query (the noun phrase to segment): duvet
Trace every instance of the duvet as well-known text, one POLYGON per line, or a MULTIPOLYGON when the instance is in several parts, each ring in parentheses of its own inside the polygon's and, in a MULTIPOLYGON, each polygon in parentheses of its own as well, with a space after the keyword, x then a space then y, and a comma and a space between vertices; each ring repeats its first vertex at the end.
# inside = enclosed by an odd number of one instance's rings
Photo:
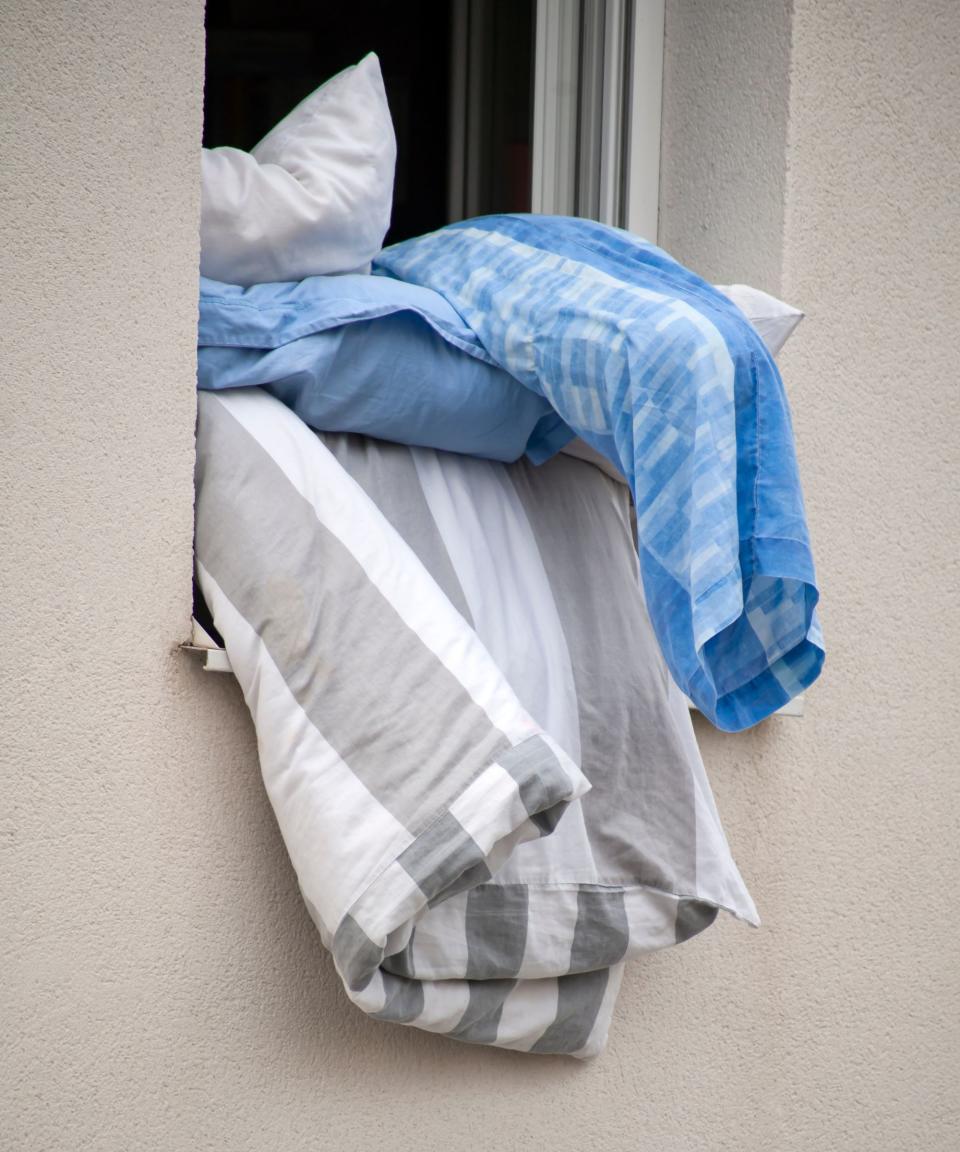
POLYGON ((710 925, 720 908, 754 924, 757 914, 728 849, 696 745, 685 700, 671 679, 643 604, 627 491, 589 463, 561 455, 536 468, 525 459, 509 465, 343 434, 316 434, 283 404, 255 387, 199 395, 196 554, 198 580, 255 722, 264 781, 305 900, 351 1000, 368 1015, 480 1044, 587 1058, 603 1049, 625 960, 637 953, 685 941, 710 925))

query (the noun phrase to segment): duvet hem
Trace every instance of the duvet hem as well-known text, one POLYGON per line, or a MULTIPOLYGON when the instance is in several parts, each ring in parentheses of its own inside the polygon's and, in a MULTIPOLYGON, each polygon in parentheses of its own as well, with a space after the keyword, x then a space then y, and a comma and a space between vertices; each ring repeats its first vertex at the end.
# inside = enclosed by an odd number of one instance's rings
POLYGON ((389 946, 428 908, 487 881, 517 844, 551 833, 571 800, 585 794, 590 785, 571 759, 546 735, 536 735, 510 748, 489 765, 376 876, 343 916, 333 936, 332 950, 336 967, 353 999, 370 987, 389 946))

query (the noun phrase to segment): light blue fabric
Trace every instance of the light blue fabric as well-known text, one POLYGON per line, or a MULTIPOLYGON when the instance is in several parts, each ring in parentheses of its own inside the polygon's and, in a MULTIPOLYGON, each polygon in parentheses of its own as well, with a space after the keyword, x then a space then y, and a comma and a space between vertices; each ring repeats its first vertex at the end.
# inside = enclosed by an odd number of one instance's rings
POLYGON ((623 232, 585 220, 530 216, 498 216, 463 222, 387 249, 378 258, 374 271, 439 292, 478 339, 489 358, 550 403, 566 424, 623 469, 635 496, 642 577, 647 603, 665 657, 677 682, 718 727, 731 731, 750 726, 777 709, 818 678, 825 655, 816 614, 817 591, 787 403, 777 368, 755 330, 732 303, 659 249, 623 232))
POLYGON ((548 458, 574 436, 544 397, 522 386, 489 357, 475 335, 448 303, 431 290, 380 277, 350 275, 310 278, 299 283, 271 283, 242 288, 201 279, 197 385, 210 390, 260 385, 295 410, 308 425, 323 431, 360 432, 383 439, 511 462, 526 454, 537 464, 548 458))

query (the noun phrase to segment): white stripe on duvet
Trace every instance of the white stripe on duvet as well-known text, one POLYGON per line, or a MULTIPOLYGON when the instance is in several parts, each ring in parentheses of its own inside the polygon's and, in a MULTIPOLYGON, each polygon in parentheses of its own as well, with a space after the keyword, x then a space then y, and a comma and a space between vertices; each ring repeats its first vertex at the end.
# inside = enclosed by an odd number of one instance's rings
POLYGON ((300 706, 258 635, 233 605, 207 570, 197 563, 201 590, 226 640, 234 672, 242 688, 256 728, 263 779, 303 892, 323 921, 330 936, 356 896, 379 870, 412 842, 411 833, 382 806, 323 737, 300 706), (339 845, 336 854, 328 851, 331 843, 339 845))
MULTIPOLYGON (((572 662, 553 592, 527 513, 503 465, 424 449, 410 449, 424 495, 465 596, 476 632, 526 709, 550 737, 579 765, 581 753, 578 700, 572 662)), ((552 835, 515 850, 496 876, 499 883, 522 882, 531 875, 561 879, 572 874, 583 880, 595 880, 597 873, 580 803, 572 803, 552 835)))
POLYGON ((581 754, 577 697, 570 655, 546 571, 528 517, 504 466, 481 460, 439 453, 426 449, 413 449, 411 453, 426 499, 464 593, 478 635, 528 712, 577 764, 581 754))
POLYGON ((523 1051, 528 1051, 555 1020, 558 1007, 558 984, 555 978, 519 980, 504 1002, 495 1042, 497 1046, 523 1051))
POLYGON ((527 931, 524 955, 519 975, 527 980, 555 975, 568 969, 578 914, 578 890, 575 886, 563 887, 542 887, 532 883, 528 889, 527 931))
POLYGON ((468 953, 465 925, 467 892, 463 892, 427 910, 416 925, 411 956, 412 969, 415 976, 426 981, 437 979, 447 979, 451 976, 465 976, 468 963, 468 953))
POLYGON ((424 980, 421 985, 424 999, 421 1015, 409 1023, 431 1032, 446 1033, 454 1029, 460 1021, 469 1004, 470 986, 466 980, 450 980, 442 981, 424 980))

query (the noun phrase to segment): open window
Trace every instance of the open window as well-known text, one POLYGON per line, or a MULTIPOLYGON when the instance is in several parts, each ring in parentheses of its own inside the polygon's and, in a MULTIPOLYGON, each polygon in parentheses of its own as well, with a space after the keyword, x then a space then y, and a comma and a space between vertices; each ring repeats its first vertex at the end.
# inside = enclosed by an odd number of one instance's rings
MULTIPOLYGON (((285 0, 264 6, 247 0, 208 0, 206 8, 206 69, 203 142, 208 148, 226 145, 249 150, 296 105, 324 81, 373 50, 379 57, 398 142, 392 222, 386 244, 427 232, 452 221, 489 213, 529 211, 587 216, 656 238, 664 0, 408 0, 403 5, 380 0, 356 0, 348 5, 321 5, 285 0)), ((193 645, 205 650, 208 669, 229 669, 203 602, 196 596, 193 645)))
MULTIPOLYGON (((277 121, 325 80, 373 50, 378 54, 397 135, 398 153, 390 243, 436 229, 448 222, 488 213, 534 211, 591 217, 655 240, 657 231, 664 0, 412 0, 402 5, 373 0, 357 0, 349 6, 309 5, 289 0, 266 7, 243 0, 208 0, 204 145, 251 148, 277 121)), ((203 653, 207 670, 230 671, 230 665, 202 599, 196 596, 192 647, 203 653)), ((783 709, 799 715, 802 699, 783 709)))
POLYGON ((279 119, 327 78, 374 50, 379 56, 399 144, 393 217, 388 243, 426 232, 453 220, 495 212, 532 211, 589 216, 656 239, 664 0, 410 0, 402 5, 378 0, 357 0, 349 5, 311 5, 289 0, 265 6, 244 0, 208 0, 204 145, 251 148, 279 119))

